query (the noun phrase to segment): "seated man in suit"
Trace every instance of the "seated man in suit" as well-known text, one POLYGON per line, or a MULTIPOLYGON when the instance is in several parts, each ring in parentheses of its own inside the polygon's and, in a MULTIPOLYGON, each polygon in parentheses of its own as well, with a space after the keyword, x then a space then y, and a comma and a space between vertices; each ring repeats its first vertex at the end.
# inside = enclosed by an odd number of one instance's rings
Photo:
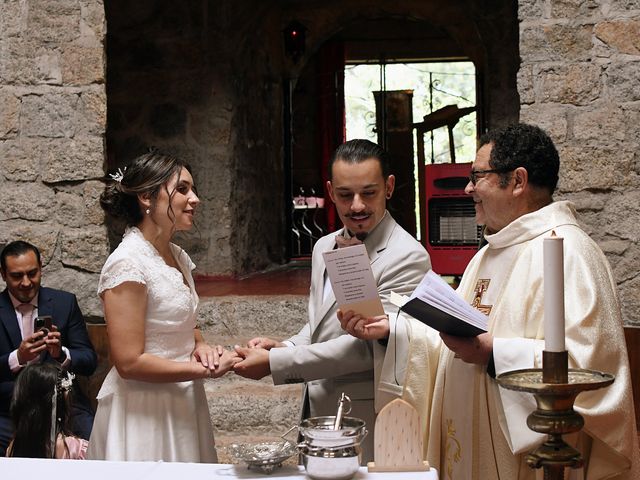
MULTIPOLYGON (((0 272, 7 288, 0 294, 0 456, 4 456, 13 432, 9 412, 16 377, 26 364, 37 362, 56 362, 69 371, 82 375, 91 375, 97 367, 97 356, 89 339, 85 323, 74 294, 41 286, 42 265, 39 251, 35 246, 23 241, 14 241, 5 246, 0 255, 0 272), (51 330, 34 329, 35 318, 45 316, 52 316, 51 330)), ((94 415, 89 400, 75 387, 71 420, 71 431, 80 437, 89 439, 94 415)))
MULTIPOLYGON (((374 365, 385 357, 385 342, 360 340, 345 334, 338 320, 338 305, 327 275, 322 253, 339 247, 364 243, 385 312, 394 320, 398 309, 390 303, 390 292, 409 295, 430 268, 429 256, 423 247, 395 221, 386 209, 386 203, 392 196, 396 179, 390 172, 388 155, 381 147, 367 140, 349 140, 337 148, 329 165, 330 180, 327 187, 344 228, 319 239, 313 250, 308 322, 298 334, 282 343, 265 337, 252 339, 247 348, 236 347, 236 351, 245 359, 234 366, 235 373, 257 380, 271 373, 274 384, 306 382, 305 397, 303 403, 303 417, 335 415, 342 391, 351 398, 351 410, 349 416, 361 418, 366 422, 369 433, 363 444, 363 461, 373 460, 373 443, 376 412, 390 400, 402 394, 403 372, 382 365, 382 374, 374 379, 374 365)), ((388 339, 388 350, 394 350, 396 343, 394 335, 402 336, 407 333, 393 331, 388 339)), ((394 358, 394 353, 387 352, 387 358, 394 358)))

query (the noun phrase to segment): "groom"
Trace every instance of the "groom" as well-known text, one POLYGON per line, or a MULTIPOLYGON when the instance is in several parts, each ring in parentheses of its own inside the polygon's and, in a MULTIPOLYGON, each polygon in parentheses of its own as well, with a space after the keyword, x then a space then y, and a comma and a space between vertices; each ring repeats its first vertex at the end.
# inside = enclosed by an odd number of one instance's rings
MULTIPOLYGON (((257 380, 271 374, 275 385, 306 382, 302 411, 303 418, 335 414, 342 391, 351 399, 352 409, 349 415, 365 420, 369 433, 364 442, 363 461, 373 460, 373 435, 376 413, 386 402, 401 395, 403 372, 389 371, 382 366, 383 374, 374 379, 374 362, 383 362, 387 342, 361 340, 345 334, 337 320, 338 306, 327 276, 322 253, 340 247, 364 243, 369 256, 373 273, 386 314, 395 319, 397 309, 389 301, 391 291, 401 294, 410 294, 430 268, 429 255, 416 240, 397 224, 386 209, 386 202, 393 194, 395 179, 389 172, 388 154, 379 146, 367 140, 351 140, 338 147, 329 165, 330 180, 326 183, 329 194, 335 204, 344 228, 320 239, 313 249, 308 322, 298 334, 283 342, 265 338, 253 338, 246 348, 237 347, 236 351, 245 359, 234 366, 235 373, 257 380)), ((388 339, 389 350, 393 348, 396 342, 388 339)))

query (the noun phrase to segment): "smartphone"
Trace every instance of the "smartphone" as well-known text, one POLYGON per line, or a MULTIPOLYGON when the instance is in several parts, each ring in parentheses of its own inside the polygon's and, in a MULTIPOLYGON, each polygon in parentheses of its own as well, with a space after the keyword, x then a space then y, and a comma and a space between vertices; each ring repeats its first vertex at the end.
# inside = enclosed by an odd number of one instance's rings
POLYGON ((47 334, 52 330, 52 317, 48 315, 44 316, 39 316, 35 318, 34 323, 34 333, 41 330, 45 330, 47 334))

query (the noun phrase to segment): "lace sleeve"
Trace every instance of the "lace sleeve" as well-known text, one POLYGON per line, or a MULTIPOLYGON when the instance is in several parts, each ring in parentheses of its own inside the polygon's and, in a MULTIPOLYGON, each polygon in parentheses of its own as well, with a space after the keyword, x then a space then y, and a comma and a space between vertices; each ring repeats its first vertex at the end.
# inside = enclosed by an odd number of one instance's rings
POLYGON ((123 283, 128 282, 134 282, 146 285, 145 275, 138 266, 129 258, 122 258, 115 261, 108 260, 103 269, 100 277, 97 294, 100 295, 106 290, 114 288, 123 283))

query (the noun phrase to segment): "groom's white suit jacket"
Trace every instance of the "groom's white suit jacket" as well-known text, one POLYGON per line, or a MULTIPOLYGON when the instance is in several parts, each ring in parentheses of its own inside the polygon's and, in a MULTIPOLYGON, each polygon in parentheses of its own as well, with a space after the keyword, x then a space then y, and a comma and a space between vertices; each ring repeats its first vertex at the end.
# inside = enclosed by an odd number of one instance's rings
MULTIPOLYGON (((274 384, 297 383, 306 382, 303 406, 303 417, 335 415, 341 392, 349 396, 352 402, 351 416, 366 420, 369 433, 364 443, 363 461, 373 460, 373 437, 376 411, 393 398, 401 396, 404 371, 397 371, 393 361, 394 355, 387 355, 388 365, 380 365, 375 369, 380 378, 374 378, 374 362, 383 363, 386 349, 396 348, 395 334, 404 336, 406 332, 396 332, 394 328, 398 308, 390 303, 390 291, 409 296, 431 266, 426 250, 386 212, 382 220, 369 234, 364 242, 370 259, 373 273, 385 311, 389 315, 392 331, 386 348, 377 341, 364 341, 351 336, 342 330, 336 315, 337 305, 333 291, 328 292, 324 301, 325 275, 325 266, 322 253, 336 248, 335 234, 343 234, 342 230, 322 237, 314 247, 312 259, 312 274, 308 312, 309 320, 299 333, 289 339, 295 346, 270 350, 270 366, 274 384)), ((397 346, 406 345, 406 342, 397 342, 397 346)))

